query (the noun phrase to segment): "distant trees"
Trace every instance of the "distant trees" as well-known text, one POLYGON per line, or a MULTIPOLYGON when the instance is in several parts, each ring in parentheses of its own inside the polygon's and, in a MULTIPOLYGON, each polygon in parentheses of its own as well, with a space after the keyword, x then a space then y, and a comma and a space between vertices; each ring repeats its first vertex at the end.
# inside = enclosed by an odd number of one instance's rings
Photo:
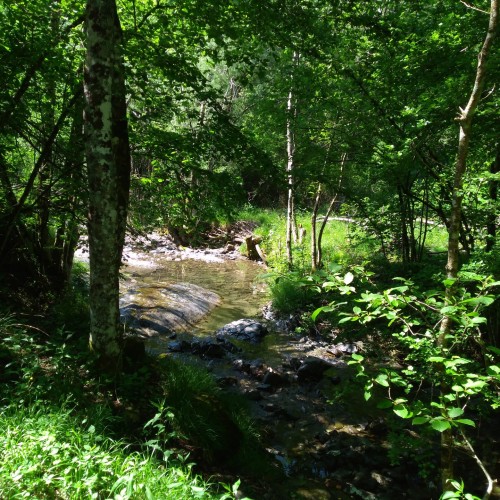
MULTIPOLYGON (((452 171, 456 154, 454 118, 459 100, 470 88, 474 51, 481 36, 487 7, 472 9, 452 0, 433 3, 388 0, 384 2, 266 2, 227 2, 214 5, 194 0, 171 4, 149 0, 138 2, 87 2, 101 12, 116 11, 102 28, 121 50, 121 57, 104 39, 90 46, 86 66, 86 141, 82 133, 84 45, 86 37, 99 37, 99 30, 83 32, 84 11, 80 3, 35 0, 28 5, 6 1, 0 8, 0 273, 61 290, 70 273, 75 246, 88 214, 91 246, 106 240, 110 248, 96 252, 104 258, 97 275, 116 274, 127 211, 129 155, 125 130, 125 99, 129 114, 131 186, 129 224, 142 227, 164 226, 183 243, 191 242, 217 218, 227 220, 243 202, 286 208, 289 188, 292 194, 290 210, 311 210, 317 219, 324 214, 334 196, 369 228, 384 254, 410 263, 422 260, 430 221, 449 225, 453 194, 452 171), (101 112, 108 111, 116 143, 106 143, 99 120, 101 112), (115 212, 105 222, 96 216, 109 198, 115 212), (97 49, 110 51, 97 66, 90 59, 104 56, 97 49), (113 227, 113 234, 99 234, 98 226, 113 227), (117 79, 126 67, 127 85, 117 79), (112 101, 102 101, 104 94, 118 96, 112 101), (96 88, 100 78, 108 87, 96 88), (297 66, 293 54, 301 54, 297 66), (124 30, 117 27, 117 14, 124 30)), ((463 180, 463 207, 457 239, 466 253, 483 248, 493 253, 497 247, 498 107, 499 52, 493 50, 463 180)), ((312 267, 321 266, 317 237, 321 231, 316 231, 312 267)))

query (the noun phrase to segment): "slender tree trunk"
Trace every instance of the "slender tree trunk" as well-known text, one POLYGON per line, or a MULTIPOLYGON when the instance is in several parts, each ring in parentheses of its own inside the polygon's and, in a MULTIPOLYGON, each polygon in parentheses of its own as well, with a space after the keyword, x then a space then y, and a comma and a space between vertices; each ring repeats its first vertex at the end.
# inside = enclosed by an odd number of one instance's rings
POLYGON ((346 161, 347 161, 347 153, 343 153, 341 157, 340 168, 340 173, 337 187, 337 191, 332 198, 324 218, 320 227, 317 239, 317 253, 316 264, 318 268, 322 267, 322 240, 324 232, 326 225, 335 205, 337 198, 338 193, 341 187, 343 179, 343 173, 346 161))
MULTIPOLYGON (((494 179, 489 181, 489 196, 493 206, 493 209, 488 217, 487 224, 487 232, 486 251, 489 252, 494 248, 496 241, 496 236, 497 214, 495 210, 498 194, 498 180, 494 179)), ((500 141, 496 145, 496 156, 490 167, 490 174, 498 174, 500 171, 500 141)))
POLYGON ((86 152, 89 184, 89 218, 88 222, 90 265, 90 303, 91 319, 90 346, 97 358, 100 369, 113 374, 120 370, 122 335, 119 323, 119 270, 125 234, 130 182, 130 156, 127 124, 123 58, 121 52, 122 34, 116 8, 115 0, 87 0, 86 27, 87 51, 85 65, 84 82, 86 102, 85 119, 86 152))
MULTIPOLYGON (((459 139, 452 194, 452 202, 450 218, 448 246, 448 255, 446 270, 448 280, 456 280, 458 275, 459 261, 459 243, 462 214, 462 197, 463 179, 466 169, 473 115, 480 100, 486 76, 486 65, 490 50, 498 28, 498 22, 499 0, 491 0, 489 23, 486 37, 478 57, 478 61, 474 85, 465 109, 461 109, 457 120, 459 124, 459 139)), ((453 436, 451 430, 442 432, 441 446, 442 490, 450 489, 449 479, 453 478, 453 436)), ((452 318, 445 314, 442 319, 438 341, 438 346, 445 351, 449 345, 449 338, 452 331, 452 318)), ((446 287, 445 302, 447 306, 453 304, 456 292, 456 287, 453 285, 446 287)), ((442 389, 443 393, 449 392, 447 386, 443 383, 442 389)))
POLYGON ((406 197, 401 186, 402 185, 398 185, 398 196, 400 208, 400 218, 401 240, 401 251, 403 262, 407 263, 410 259, 410 247, 409 243, 408 230, 408 223, 407 202, 406 197))
POLYGON ((293 207, 294 185, 294 175, 293 177, 295 147, 292 120, 293 122, 293 92, 290 90, 287 103, 287 184, 288 188, 287 193, 287 220, 286 241, 287 261, 290 268, 293 266, 293 254, 292 250, 293 230, 293 224, 294 212, 293 207))
MULTIPOLYGON (((287 187, 288 185, 287 197, 288 201, 287 206, 287 221, 286 242, 287 260, 289 268, 293 268, 293 262, 292 241, 296 240, 294 200, 294 180, 295 158, 295 124, 297 109, 296 111, 295 100, 293 90, 293 73, 292 75, 292 85, 288 94, 287 107, 286 133, 287 139, 287 187)), ((294 66, 298 65, 299 60, 299 56, 298 52, 294 52, 293 57, 294 66)))
POLYGON ((318 187, 316 193, 311 219, 311 268, 313 272, 317 270, 318 266, 317 243, 317 233, 316 229, 317 219, 322 189, 321 183, 318 183, 318 187))

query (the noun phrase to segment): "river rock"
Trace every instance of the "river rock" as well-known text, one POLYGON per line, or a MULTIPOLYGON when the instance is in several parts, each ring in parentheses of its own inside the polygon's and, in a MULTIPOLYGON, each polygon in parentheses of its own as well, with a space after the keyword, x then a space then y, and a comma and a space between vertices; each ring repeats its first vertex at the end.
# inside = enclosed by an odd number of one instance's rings
POLYGON ((266 372, 262 381, 264 385, 265 384, 269 385, 274 388, 280 387, 287 384, 288 381, 284 375, 276 371, 271 368, 269 368, 267 372, 266 372))
POLYGON ((317 381, 321 380, 325 371, 334 366, 334 365, 327 361, 323 359, 315 357, 307 357, 297 371, 297 374, 299 382, 308 381, 317 381))
POLYGON ((164 335, 169 335, 175 332, 181 332, 188 331, 220 303, 219 295, 203 287, 189 283, 183 282, 169 285, 157 287, 153 285, 136 289, 130 288, 122 296, 120 300, 120 309, 122 320, 145 336, 164 335))
POLYGON ((215 358, 223 358, 226 354, 227 351, 223 343, 216 342, 211 339, 205 339, 193 341, 191 346, 193 354, 196 354, 202 357, 215 358))
POLYGON ((186 352, 190 350, 192 345, 188 342, 184 340, 179 340, 181 341, 177 341, 169 342, 167 346, 168 350, 172 352, 186 352))
POLYGON ((264 336, 268 333, 267 329, 263 324, 251 319, 241 319, 225 325, 216 332, 216 339, 224 339, 228 337, 255 343, 260 342, 264 336))

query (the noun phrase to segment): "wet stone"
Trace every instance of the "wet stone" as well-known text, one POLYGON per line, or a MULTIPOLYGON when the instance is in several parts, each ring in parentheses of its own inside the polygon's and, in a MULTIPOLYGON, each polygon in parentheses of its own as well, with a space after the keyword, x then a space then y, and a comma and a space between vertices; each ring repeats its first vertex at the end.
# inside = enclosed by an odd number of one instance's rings
POLYGON ((169 342, 167 346, 168 350, 172 352, 186 352, 190 350, 191 348, 191 344, 184 340, 180 340, 182 341, 177 341, 169 342))
POLYGON ((271 369, 269 369, 265 374, 262 382, 273 387, 280 387, 287 384, 288 381, 284 375, 271 369))
POLYGON ((223 376, 225 377, 218 377, 216 381, 217 381, 217 385, 222 388, 238 386, 238 379, 235 377, 227 376, 223 376))
POLYGON ((209 339, 210 340, 197 340, 192 343, 192 353, 203 357, 216 358, 223 358, 227 352, 223 344, 215 342, 209 339))
POLYGON ((234 321, 217 330, 216 335, 216 339, 223 339, 227 337, 233 338, 254 343, 260 342, 264 336, 268 333, 267 329, 263 324, 251 319, 239 319, 241 320, 234 321))
POLYGON ((322 379, 325 371, 334 366, 327 361, 320 358, 314 357, 307 357, 297 371, 297 374, 299 382, 308 381, 318 381, 322 379))

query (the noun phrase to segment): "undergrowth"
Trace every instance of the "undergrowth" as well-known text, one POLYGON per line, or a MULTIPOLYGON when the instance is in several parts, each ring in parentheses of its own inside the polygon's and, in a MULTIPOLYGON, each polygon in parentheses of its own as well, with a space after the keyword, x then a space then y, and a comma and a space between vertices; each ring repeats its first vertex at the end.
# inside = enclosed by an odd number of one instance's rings
MULTIPOLYGON (((231 406, 220 397, 214 406, 212 400, 219 397, 217 387, 208 373, 197 369, 195 375, 185 376, 190 370, 173 370, 168 377, 165 369, 151 361, 133 374, 125 374, 114 382, 97 377, 88 356, 85 339, 60 328, 51 334, 41 328, 24 324, 13 316, 2 316, 0 320, 0 430, 0 498, 112 498, 116 499, 149 498, 181 499, 198 498, 233 498, 238 488, 208 479, 194 472, 194 465, 188 451, 194 444, 201 447, 206 455, 220 438, 217 417, 223 411, 228 415, 225 422, 231 422, 239 434, 241 443, 257 443, 255 434, 243 407, 231 406), (163 408, 150 402, 170 397, 175 391, 186 406, 163 408), (211 419, 199 419, 200 409, 204 404, 213 414, 211 419), (185 390, 196 387, 196 391, 191 394, 185 390), (191 410, 195 420, 188 419, 191 410)), ((234 441, 225 439, 225 449, 219 448, 220 454, 234 449, 234 441)))

